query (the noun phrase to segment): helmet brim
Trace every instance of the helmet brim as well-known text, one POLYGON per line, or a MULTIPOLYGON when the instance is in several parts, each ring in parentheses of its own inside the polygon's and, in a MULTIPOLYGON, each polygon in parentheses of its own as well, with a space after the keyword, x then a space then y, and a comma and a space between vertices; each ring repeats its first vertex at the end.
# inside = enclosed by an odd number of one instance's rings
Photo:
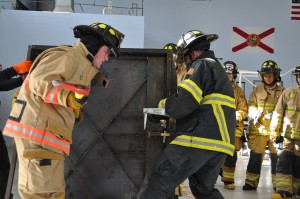
POLYGON ((184 47, 187 50, 184 50, 184 54, 188 53, 190 48, 192 47, 190 46, 192 46, 198 43, 198 42, 202 42, 206 41, 210 43, 218 39, 220 37, 216 34, 206 34, 208 35, 204 35, 197 38, 188 44, 184 47))
MULTIPOLYGON (((113 53, 115 57, 119 57, 119 45, 118 47, 112 42, 108 39, 107 39, 105 35, 99 31, 87 25, 78 25, 73 28, 74 33, 74 37, 77 38, 81 38, 81 36, 88 33, 89 34, 91 33, 96 35, 103 39, 105 43, 109 45, 110 46, 107 46, 111 48, 111 52, 113 53)), ((120 41, 120 45, 121 43, 123 41, 120 41)))

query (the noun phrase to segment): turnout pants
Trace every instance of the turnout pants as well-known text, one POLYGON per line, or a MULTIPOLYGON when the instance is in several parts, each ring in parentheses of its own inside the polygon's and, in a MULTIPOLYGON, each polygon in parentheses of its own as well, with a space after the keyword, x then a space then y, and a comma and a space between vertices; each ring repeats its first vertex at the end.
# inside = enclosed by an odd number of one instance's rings
POLYGON ((245 183, 250 185, 253 187, 257 187, 259 183, 259 180, 261 171, 261 167, 266 148, 267 145, 269 148, 270 153, 271 167, 272 179, 273 187, 276 188, 276 181, 275 183, 276 172, 277 158, 278 160, 277 152, 274 146, 274 144, 269 135, 250 135, 248 141, 248 145, 250 150, 250 158, 247 166, 246 177, 245 183))
POLYGON ((184 147, 176 145, 170 144, 164 151, 155 166, 149 180, 141 187, 139 199, 165 199, 169 197, 171 193, 174 193, 175 187, 187 178, 189 179, 189 186, 196 199, 223 199, 222 195, 214 186, 218 177, 220 169, 227 154, 218 152, 193 148, 184 147))
POLYGON ((64 155, 56 153, 43 148, 39 145, 30 140, 26 140, 19 138, 15 138, 15 142, 17 149, 19 163, 19 167, 18 188, 20 196, 24 199, 63 199, 65 198, 65 192, 64 169, 64 155))
POLYGON ((241 149, 242 145, 242 140, 239 138, 241 137, 235 137, 235 152, 233 156, 227 155, 226 159, 225 160, 224 164, 222 168, 222 181, 225 183, 234 183, 234 177, 236 165, 237 159, 237 151, 239 151, 241 149))
POLYGON ((295 194, 299 192, 300 186, 300 140, 296 140, 289 138, 284 138, 283 146, 283 150, 279 153, 278 163, 277 164, 276 183, 277 187, 276 192, 280 192, 283 191, 288 192, 292 194, 295 193, 295 194))

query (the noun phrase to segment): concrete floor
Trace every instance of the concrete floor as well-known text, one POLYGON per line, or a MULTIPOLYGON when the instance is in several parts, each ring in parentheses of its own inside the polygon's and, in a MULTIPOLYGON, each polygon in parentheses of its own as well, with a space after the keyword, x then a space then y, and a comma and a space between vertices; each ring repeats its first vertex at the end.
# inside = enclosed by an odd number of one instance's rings
MULTIPOLYGON (((270 161, 266 158, 263 162, 262 170, 262 174, 259 185, 258 189, 255 191, 243 191, 242 186, 244 185, 245 175, 246 170, 249 157, 248 158, 247 151, 239 152, 237 165, 237 169, 235 175, 236 190, 228 190, 223 187, 223 183, 218 179, 216 186, 223 195, 225 199, 270 199, 271 193, 273 192, 271 179, 270 166, 270 161)), ((188 187, 188 181, 184 181, 184 187, 185 191, 179 199, 192 199, 194 198, 191 193, 188 187)), ((13 199, 21 199, 17 191, 17 168, 16 173, 12 190, 14 195, 13 199)), ((9 147, 10 156, 12 152, 12 147, 9 147)))
MULTIPOLYGON (((243 189, 242 188, 245 182, 246 170, 249 158, 248 156, 241 156, 241 153, 238 157, 237 167, 235 175, 235 179, 236 189, 234 190, 229 190, 224 188, 219 176, 219 178, 215 187, 221 192, 225 199, 270 199, 273 192, 271 176, 270 165, 270 161, 265 159, 263 162, 262 171, 262 175, 260 179, 259 185, 256 191, 243 191, 243 189)), ((183 197, 180 198, 184 199, 189 199, 194 198, 191 194, 191 193, 188 187, 188 182, 185 182, 184 187, 186 188, 186 192, 185 192, 183 197)))

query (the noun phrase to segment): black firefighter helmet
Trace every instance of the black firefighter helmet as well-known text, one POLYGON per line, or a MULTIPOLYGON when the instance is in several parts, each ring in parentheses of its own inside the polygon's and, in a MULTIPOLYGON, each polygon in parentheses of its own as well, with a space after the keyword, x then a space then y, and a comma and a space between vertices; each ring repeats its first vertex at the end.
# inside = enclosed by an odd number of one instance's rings
POLYGON ((279 82, 281 81, 280 72, 281 70, 278 66, 276 62, 271 60, 268 60, 264 62, 263 63, 261 67, 261 70, 260 71, 258 70, 259 75, 261 76, 263 82, 264 76, 265 74, 269 73, 273 73, 274 75, 274 81, 279 82))
POLYGON ((93 23, 89 26, 85 25, 81 25, 75 26, 73 30, 75 38, 80 38, 80 39, 85 36, 88 35, 96 36, 98 38, 101 44, 98 45, 104 44, 102 43, 101 42, 102 39, 104 43, 109 46, 112 53, 113 53, 115 57, 119 57, 119 49, 122 42, 125 36, 125 35, 109 25, 108 25, 104 23, 93 23))

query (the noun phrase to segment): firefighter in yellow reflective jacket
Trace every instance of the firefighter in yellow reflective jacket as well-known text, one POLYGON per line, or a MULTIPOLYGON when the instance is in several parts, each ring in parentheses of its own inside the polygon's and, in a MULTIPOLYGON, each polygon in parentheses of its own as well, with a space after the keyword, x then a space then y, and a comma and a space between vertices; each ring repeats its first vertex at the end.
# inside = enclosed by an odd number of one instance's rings
POLYGON ((284 88, 276 84, 280 81, 280 70, 275 62, 271 60, 268 60, 263 63, 261 67, 261 71, 258 71, 262 79, 262 83, 253 90, 248 101, 250 122, 249 129, 249 134, 248 143, 250 151, 250 157, 247 168, 246 175, 245 185, 243 186, 243 190, 255 190, 259 183, 261 168, 262 163, 266 148, 268 146, 270 153, 271 164, 272 180, 274 189, 276 188, 275 181, 276 168, 277 158, 277 152, 274 146, 273 140, 270 140, 270 124, 273 112, 280 96, 283 92, 284 88))
POLYGON ((165 107, 166 113, 168 115, 176 120, 176 129, 180 134, 166 148, 156 164, 150 177, 149 181, 146 185, 140 196, 141 199, 166 199, 178 184, 189 178, 189 185, 195 198, 218 199, 223 199, 222 195, 214 186, 218 176, 222 163, 227 155, 233 155, 234 151, 235 117, 235 103, 233 90, 230 82, 223 68, 216 58, 213 51, 210 50, 210 43, 219 37, 214 34, 207 35, 198 30, 192 30, 182 35, 178 43, 183 49, 185 63, 188 67, 186 78, 178 86, 178 93, 160 101, 158 107, 165 107))
POLYGON ((98 70, 103 63, 108 60, 110 52, 117 57, 119 47, 124 35, 107 24, 99 23, 94 23, 89 26, 85 25, 79 25, 74 28, 74 33, 76 38, 80 38, 80 41, 73 46, 61 46, 45 50, 36 58, 32 66, 26 79, 23 84, 4 128, 4 134, 9 136, 14 137, 18 153, 19 165, 18 189, 20 194, 23 199, 57 198, 61 199, 65 198, 64 163, 64 156, 70 154, 70 145, 72 142, 72 131, 76 119, 80 120, 82 108, 90 91, 90 84, 93 77, 99 72, 98 70))
POLYGON ((236 118, 235 141, 235 152, 233 156, 227 156, 225 160, 224 164, 222 168, 222 180, 224 183, 224 187, 231 190, 235 189, 234 180, 234 176, 237 159, 237 151, 239 151, 240 150, 242 146, 242 142, 241 137, 245 135, 243 135, 244 127, 244 123, 243 121, 246 117, 248 113, 248 107, 247 102, 244 91, 243 91, 241 87, 240 87, 235 84, 235 80, 239 72, 236 63, 232 61, 227 61, 223 63, 223 66, 232 84, 232 85, 234 92, 236 107, 236 118))
POLYGON ((271 199, 292 199, 294 194, 300 195, 300 127, 300 64, 296 66, 296 67, 292 74, 296 76, 297 86, 286 89, 282 94, 275 108, 271 123, 271 134, 270 136, 272 140, 278 140, 283 135, 283 149, 279 152, 277 165, 276 178, 276 193, 273 193, 271 199))

